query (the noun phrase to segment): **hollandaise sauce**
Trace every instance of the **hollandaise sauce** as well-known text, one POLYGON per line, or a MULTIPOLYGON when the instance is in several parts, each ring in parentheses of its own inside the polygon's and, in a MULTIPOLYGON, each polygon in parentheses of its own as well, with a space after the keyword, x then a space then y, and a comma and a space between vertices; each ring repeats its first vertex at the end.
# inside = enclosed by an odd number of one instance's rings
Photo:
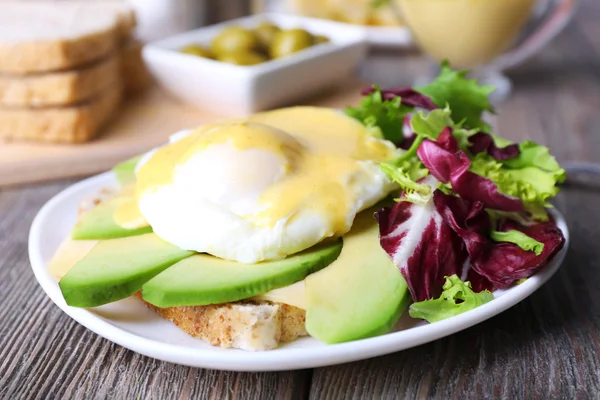
MULTIPOLYGON (((276 230, 282 238, 286 237, 285 229, 290 227, 293 237, 299 226, 318 219, 318 233, 312 232, 309 238, 295 237, 287 250, 288 254, 311 246, 326 237, 342 235, 349 231, 357 212, 370 206, 388 194, 393 187, 378 167, 378 163, 392 159, 398 155, 395 146, 389 142, 373 137, 363 125, 335 110, 313 107, 295 107, 260 113, 246 118, 208 125, 195 130, 182 139, 158 149, 137 171, 136 201, 125 204, 116 211, 115 218, 119 223, 134 225, 146 219, 160 236, 151 214, 159 206, 137 207, 141 202, 172 188, 178 188, 182 204, 164 204, 160 213, 172 213, 172 220, 182 219, 183 208, 194 214, 193 204, 198 204, 198 208, 214 208, 214 213, 225 213, 230 216, 232 226, 243 221, 254 229, 276 230)), ((167 221, 163 225, 169 224, 168 219, 162 215, 156 220, 167 221)), ((212 254, 212 246, 203 250, 212 254)), ((267 246, 276 246, 272 239, 267 246)), ((257 259, 269 256, 258 254, 257 259)))

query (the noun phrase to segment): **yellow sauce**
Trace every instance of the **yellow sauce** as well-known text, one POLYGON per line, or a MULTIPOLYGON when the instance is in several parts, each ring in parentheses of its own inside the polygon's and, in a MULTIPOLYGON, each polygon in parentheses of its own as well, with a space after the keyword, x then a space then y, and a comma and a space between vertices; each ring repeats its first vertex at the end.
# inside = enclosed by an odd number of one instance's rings
POLYGON ((491 61, 502 52, 508 49, 530 16, 536 0, 400 0, 403 17, 411 29, 417 41, 423 49, 438 60, 447 59, 453 67, 470 68, 483 65, 491 61))
POLYGON ((344 234, 350 227, 347 222, 348 206, 341 200, 351 198, 351 194, 344 190, 344 186, 339 184, 340 180, 358 168, 356 160, 365 160, 384 161, 395 157, 395 151, 381 142, 372 139, 362 124, 333 110, 313 107, 295 107, 256 114, 248 119, 252 121, 279 128, 297 138, 307 148, 307 153, 299 160, 296 173, 290 175, 283 186, 275 185, 263 195, 262 200, 270 206, 257 216, 258 224, 271 226, 279 220, 293 214, 294 210, 305 209, 317 211, 328 219, 334 230, 328 234, 344 234))
POLYGON ((351 157, 358 160, 369 160, 384 161, 396 156, 395 150, 379 141, 372 140, 366 128, 359 122, 335 110, 325 108, 301 106, 259 113, 249 117, 249 120, 274 127, 291 134, 312 152, 316 154, 337 155, 344 157, 351 157))
POLYGON ((137 229, 148 225, 141 213, 138 204, 135 187, 134 185, 123 188, 119 195, 109 201, 113 201, 118 205, 113 215, 115 222, 119 225, 127 229, 137 229))
MULTIPOLYGON (((352 195, 341 182, 362 168, 357 161, 362 160, 385 161, 398 156, 393 145, 373 139, 362 124, 334 110, 314 107, 294 107, 254 115, 242 120, 227 121, 198 129, 183 139, 158 150, 138 171, 137 195, 138 199, 146 193, 164 185, 171 184, 176 166, 183 164, 208 146, 227 143, 239 150, 258 149, 273 153, 282 161, 286 175, 263 193, 259 201, 266 206, 259 214, 243 216, 257 225, 272 227, 279 220, 293 217, 298 210, 311 210, 328 219, 333 230, 327 235, 341 235, 350 228, 347 218, 351 204, 352 195)), ((121 209, 120 221, 133 219, 132 214, 139 211, 132 207, 121 209)))

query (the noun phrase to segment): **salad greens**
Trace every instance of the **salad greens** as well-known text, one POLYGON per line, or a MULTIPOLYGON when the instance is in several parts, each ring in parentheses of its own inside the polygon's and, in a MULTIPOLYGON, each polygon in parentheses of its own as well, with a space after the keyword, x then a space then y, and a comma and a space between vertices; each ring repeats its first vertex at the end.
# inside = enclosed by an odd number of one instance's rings
POLYGON ((443 291, 439 298, 421 301, 412 304, 409 309, 410 317, 423 319, 429 322, 436 322, 462 313, 473 309, 494 299, 493 295, 490 291, 486 290, 477 293, 472 290, 470 282, 463 282, 456 274, 449 277, 445 277, 445 282, 443 286, 443 291))
POLYGON ((358 107, 354 108, 349 107, 345 109, 346 114, 360 121, 367 127, 372 129, 372 134, 377 137, 383 138, 399 145, 403 140, 403 131, 402 120, 406 114, 410 111, 410 108, 402 104, 400 96, 389 100, 385 99, 380 89, 375 85, 375 90, 363 97, 362 101, 358 107))
POLYGON ((564 180, 564 170, 551 172, 546 171, 534 166, 527 166, 515 169, 505 167, 502 163, 497 161, 485 153, 479 153, 472 159, 471 170, 477 174, 488 178, 494 182, 502 193, 518 198, 523 202, 524 209, 529 212, 534 219, 542 221, 548 220, 546 209, 549 205, 548 200, 555 196, 560 192, 556 185, 564 180))
POLYGON ((428 174, 428 172, 421 164, 416 162, 414 163, 407 163, 405 167, 395 165, 390 163, 381 163, 380 168, 395 182, 399 184, 404 190, 404 196, 397 201, 406 201, 423 205, 429 200, 432 194, 432 187, 423 183, 417 182, 428 174))
POLYGON ((377 133, 378 137, 390 140, 405 151, 397 159, 380 164, 381 170, 400 187, 395 205, 383 209, 376 214, 379 224, 381 245, 390 256, 406 280, 415 303, 411 308, 411 315, 432 322, 469 310, 492 299, 491 292, 485 290, 502 289, 531 276, 564 246, 564 237, 548 213, 549 201, 559 193, 558 185, 566 179, 566 173, 551 155, 548 148, 529 141, 517 144, 498 136, 484 120, 484 112, 494 112, 487 96, 495 89, 466 78, 467 71, 456 71, 443 62, 440 75, 431 83, 421 87, 384 89, 374 86, 363 91, 364 98, 358 107, 346 108, 346 113, 377 133), (468 279, 473 285, 463 282, 457 277, 468 271, 468 279), (466 258, 470 269, 464 272, 466 258))
POLYGON ((416 87, 415 90, 429 97, 437 106, 442 107, 448 106, 452 111, 452 120, 459 122, 463 122, 468 126, 474 129, 480 129, 486 131, 490 128, 488 124, 482 120, 483 111, 493 111, 492 107, 489 101, 488 96, 496 89, 492 86, 479 85, 476 80, 470 80, 466 78, 468 71, 457 71, 451 68, 447 62, 442 62, 441 71, 438 77, 428 85, 416 87))
POLYGON ((534 252, 538 256, 541 254, 544 248, 544 243, 538 241, 528 236, 522 232, 517 230, 512 230, 503 232, 499 231, 490 231, 490 238, 497 242, 505 242, 512 243, 518 245, 521 249, 526 250, 530 250, 534 252))

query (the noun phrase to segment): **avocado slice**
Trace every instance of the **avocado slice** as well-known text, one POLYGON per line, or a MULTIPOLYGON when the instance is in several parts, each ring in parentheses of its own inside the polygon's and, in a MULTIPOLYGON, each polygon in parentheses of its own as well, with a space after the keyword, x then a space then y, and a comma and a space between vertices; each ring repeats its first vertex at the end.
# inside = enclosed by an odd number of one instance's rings
POLYGON ((146 282, 142 288, 143 299, 152 304, 161 308, 176 306, 193 306, 231 302, 252 297, 262 293, 300 281, 310 274, 324 268, 337 258, 342 248, 342 239, 330 240, 284 259, 253 264, 244 264, 203 254, 198 254, 180 262, 146 282))
POLYGON ((135 168, 143 156, 144 155, 139 155, 124 161, 116 165, 112 170, 117 180, 121 186, 127 186, 132 184, 136 182, 135 168))
POLYGON ((143 284, 170 266, 187 257, 191 256, 195 252, 183 250, 162 240, 156 234, 151 233, 145 235, 101 241, 59 281, 59 286, 68 305, 78 307, 92 307, 101 305, 125 298, 140 290, 143 284))
POLYGON ((138 226, 132 229, 128 229, 118 224, 115 219, 115 213, 117 209, 127 202, 132 200, 134 194, 128 193, 119 195, 100 204, 91 210, 83 214, 77 222, 71 233, 72 240, 101 240, 121 238, 126 237, 140 235, 152 232, 152 228, 147 223, 138 226))
POLYGON ((408 305, 411 297, 407 286, 400 272, 380 245, 378 226, 373 216, 376 207, 358 214, 350 232, 344 236, 344 246, 338 259, 325 269, 307 277, 305 281, 306 305, 306 328, 310 335, 326 343, 337 343, 365 338, 389 332, 408 305))

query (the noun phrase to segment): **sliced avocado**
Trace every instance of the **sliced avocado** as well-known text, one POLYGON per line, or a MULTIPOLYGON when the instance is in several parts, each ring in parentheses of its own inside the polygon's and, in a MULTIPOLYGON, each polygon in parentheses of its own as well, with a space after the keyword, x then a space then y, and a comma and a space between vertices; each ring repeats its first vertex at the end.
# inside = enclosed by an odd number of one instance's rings
POLYGON ((380 245, 378 226, 373 216, 374 208, 361 213, 357 216, 350 232, 344 236, 344 246, 338 259, 325 269, 307 277, 305 281, 307 309, 306 320, 306 328, 310 335, 326 343, 336 343, 360 339, 387 333, 394 326, 410 301, 410 292, 400 272, 380 245))
POLYGON ((140 155, 124 161, 116 165, 112 170, 117 180, 121 186, 126 186, 132 184, 136 181, 135 169, 138 163, 143 156, 144 155, 140 155))
POLYGON ((151 233, 145 235, 101 241, 59 281, 59 286, 68 305, 79 307, 93 307, 119 300, 127 297, 140 290, 143 284, 170 266, 187 257, 191 256, 195 252, 183 250, 162 240, 156 234, 151 233))
POLYGON ((124 195, 115 197, 100 204, 91 210, 82 215, 71 232, 72 239, 77 240, 101 240, 121 238, 126 237, 140 235, 152 232, 152 228, 148 225, 142 226, 132 229, 128 229, 118 224, 115 220, 114 216, 117 209, 125 202, 130 200, 130 195, 124 195))
POLYGON ((328 241, 304 251, 281 260, 272 261, 255 264, 244 264, 203 254, 195 255, 178 263, 144 284, 142 290, 143 299, 158 307, 189 306, 225 303, 249 298, 276 288, 282 287, 304 279, 308 275, 325 267, 337 258, 342 248, 342 241, 339 239, 334 241, 328 241))

